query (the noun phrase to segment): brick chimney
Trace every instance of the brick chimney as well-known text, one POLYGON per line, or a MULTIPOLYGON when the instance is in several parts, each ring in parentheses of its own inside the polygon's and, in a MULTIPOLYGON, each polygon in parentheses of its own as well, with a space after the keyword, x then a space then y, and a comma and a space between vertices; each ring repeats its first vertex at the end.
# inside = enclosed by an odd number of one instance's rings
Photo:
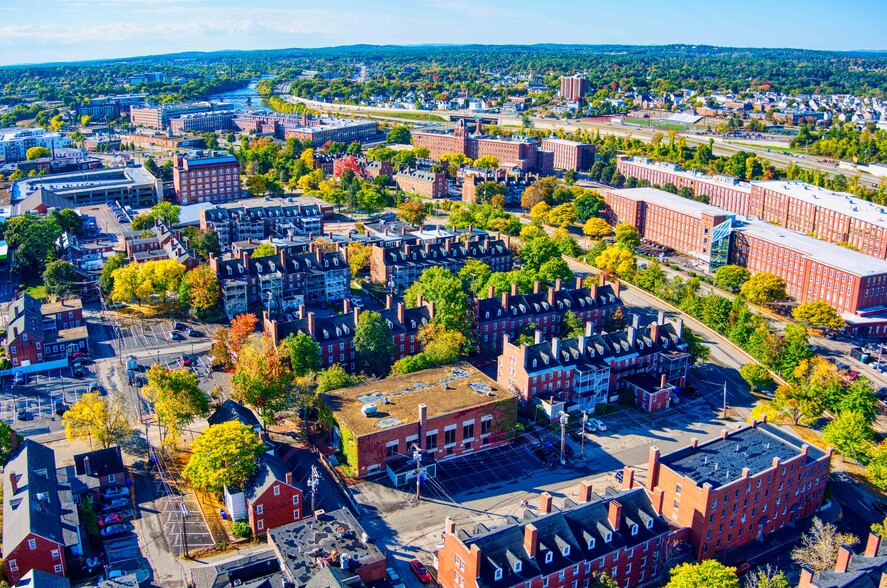
POLYGON ((455 522, 451 517, 447 517, 445 520, 444 533, 448 535, 453 535, 456 531, 456 526, 455 522))
POLYGON ((356 329, 357 326, 359 317, 361 310, 359 307, 354 307, 353 312, 353 321, 356 329))
POLYGON ((579 276, 575 276, 574 288, 578 290, 582 288, 583 279, 579 276))
POLYGON ((799 581, 798 588, 814 588, 812 583, 814 574, 811 570, 805 567, 802 567, 799 581))
POLYGON ((658 482, 658 475, 660 451, 657 447, 653 446, 649 448, 648 464, 647 485, 647 489, 652 491, 656 486, 658 482))
POLYGON ((293 480, 292 473, 293 472, 289 471, 285 473, 285 483, 290 486, 294 485, 293 484, 293 480))
POLYGON ((874 557, 878 555, 879 550, 882 538, 876 533, 870 533, 867 542, 864 554, 867 557, 874 557))
POLYGON ((405 324, 405 304, 402 302, 398 302, 397 307, 397 318, 400 324, 405 324))
POLYGON ((555 359, 559 358, 560 352, 560 348, 561 342, 558 337, 552 337, 551 342, 552 350, 552 354, 555 359))
POLYGON ((621 504, 615 500, 611 500, 609 504, 608 515, 608 521, 614 532, 618 532, 620 528, 622 509, 621 504))
POLYGON ((592 300, 596 302, 598 295, 598 285, 596 284, 591 284, 589 287, 589 294, 592 300))
POLYGON ((590 338, 593 334, 593 323, 588 321, 585 325, 585 336, 590 338))
POLYGON ((518 284, 516 283, 512 283, 511 286, 511 295, 514 296, 518 295, 518 284))
POLYGON ((503 308, 503 311, 507 312, 508 308, 509 299, 510 295, 508 291, 503 291, 501 297, 501 304, 503 308))
POLYGON ((306 308, 304 304, 300 304, 298 307, 298 315, 299 319, 304 319, 306 316, 306 308))
POLYGON ((316 331, 316 317, 313 312, 309 312, 307 316, 308 322, 308 326, 309 334, 313 337, 316 331))
POLYGON ((664 310, 660 310, 657 315, 657 319, 656 323, 660 325, 666 324, 665 323, 665 312, 664 310))
POLYGON ((391 309, 393 304, 393 295, 387 293, 386 298, 386 309, 391 309))
POLYGON ((585 355, 587 351, 587 340, 584 335, 580 335, 577 339, 578 348, 580 355, 585 355))
POLYGON ((847 545, 842 545, 839 550, 837 562, 834 571, 837 573, 846 573, 848 569, 851 557, 853 553, 847 545))
POLYGON ((477 118, 476 123, 475 131, 478 135, 482 133, 482 120, 477 118))
POLYGON ((698 447, 699 439, 695 437, 690 439, 690 444, 691 448, 695 449, 698 447))
POLYGON ((584 481, 580 481, 578 495, 578 499, 579 503, 586 503, 591 501, 591 496, 593 492, 593 487, 591 482, 584 481))
POLYGON ((540 293, 541 289, 541 284, 539 280, 535 280, 533 284, 533 293, 536 294, 540 293))
POLYGON ((676 324, 676 331, 678 338, 682 338, 683 334, 683 320, 682 318, 678 318, 676 324))
POLYGON ((538 532, 536 528, 533 524, 527 524, 524 528, 524 548, 528 556, 529 557, 535 559, 537 551, 538 541, 538 532))
POLYGON ((534 333, 534 344, 537 344, 542 343, 543 339, 543 333, 539 330, 535 330, 534 333))
POLYGON ((634 479, 634 470, 628 466, 624 466, 623 473, 622 490, 628 490, 633 487, 634 479))
POLYGON ((550 305, 554 304, 555 293, 555 289, 553 287, 549 287, 547 291, 547 300, 550 305))
POLYGON ((543 492, 539 498, 539 514, 548 514, 551 512, 552 504, 553 499, 551 494, 547 492, 543 492))
POLYGON ((606 284, 606 278, 605 274, 601 273, 599 274, 598 275, 598 285, 602 287, 606 284))
POLYGON ((662 375, 661 373, 660 384, 660 389, 664 389, 667 385, 668 384, 667 379, 667 374, 663 373, 662 375))
POLYGON ((18 477, 14 472, 10 472, 9 475, 10 482, 12 489, 13 494, 17 493, 18 489, 18 477))
POLYGON ((347 298, 346 297, 343 301, 343 314, 348 314, 351 310, 351 300, 347 298))
POLYGON ((621 288, 621 282, 617 279, 613 282, 613 287, 614 293, 617 297, 620 296, 621 288))
POLYGON ((632 348, 635 346, 636 338, 636 331, 634 327, 627 327, 627 336, 629 347, 632 348))
POLYGON ((487 298, 493 298, 495 295, 495 288, 493 285, 489 285, 488 288, 487 294, 487 298))
POLYGON ((640 325, 640 316, 637 314, 633 314, 632 317, 631 325, 634 329, 638 329, 640 325))
POLYGON ((658 343, 659 333, 659 324, 654 322, 650 324, 650 337, 654 344, 658 343))

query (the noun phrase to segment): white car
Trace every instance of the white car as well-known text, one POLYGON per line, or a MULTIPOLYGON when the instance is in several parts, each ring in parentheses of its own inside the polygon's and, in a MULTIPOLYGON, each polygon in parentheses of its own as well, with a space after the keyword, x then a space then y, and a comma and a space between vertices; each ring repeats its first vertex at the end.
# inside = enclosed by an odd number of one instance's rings
POLYGON ((587 424, 593 424, 596 428, 597 426, 597 430, 602 432, 607 430, 606 426, 601 420, 597 419, 590 419, 587 424))
POLYGON ((584 426, 585 432, 589 432, 593 433, 598 431, 598 426, 594 423, 594 419, 589 419, 585 424, 584 426))
POLYGON ((394 569, 389 566, 386 571, 387 578, 393 588, 405 588, 403 581, 394 569))

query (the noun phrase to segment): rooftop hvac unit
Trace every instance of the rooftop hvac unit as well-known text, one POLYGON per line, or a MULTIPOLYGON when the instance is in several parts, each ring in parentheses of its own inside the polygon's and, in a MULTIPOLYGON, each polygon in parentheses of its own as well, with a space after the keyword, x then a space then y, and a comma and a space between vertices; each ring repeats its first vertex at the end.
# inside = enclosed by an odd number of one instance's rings
POLYGON ((376 414, 377 412, 377 407, 374 405, 366 405, 361 409, 364 416, 371 416, 376 414))

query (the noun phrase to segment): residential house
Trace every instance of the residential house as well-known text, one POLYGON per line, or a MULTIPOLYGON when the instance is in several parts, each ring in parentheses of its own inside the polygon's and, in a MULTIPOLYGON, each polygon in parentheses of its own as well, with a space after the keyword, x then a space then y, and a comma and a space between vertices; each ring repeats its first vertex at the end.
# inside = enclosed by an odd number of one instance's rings
POLYGON ((33 365, 68 358, 74 351, 88 351, 88 334, 82 314, 82 303, 78 298, 43 304, 29 295, 22 293, 9 305, 6 319, 7 329, 6 351, 14 368, 33 365))

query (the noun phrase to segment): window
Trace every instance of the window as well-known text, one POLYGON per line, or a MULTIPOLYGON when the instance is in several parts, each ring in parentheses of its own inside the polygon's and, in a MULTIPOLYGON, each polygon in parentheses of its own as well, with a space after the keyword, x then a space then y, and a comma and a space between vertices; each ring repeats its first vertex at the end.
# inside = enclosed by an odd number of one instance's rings
POLYGON ((300 498, 298 494, 297 494, 293 496, 293 505, 298 505, 300 502, 300 498))
POLYGON ((59 557, 59 550, 57 549, 55 549, 51 551, 51 557, 54 559, 58 559, 59 557))
POLYGON ((589 550, 594 549, 595 545, 595 539, 594 537, 590 537, 588 541, 588 548, 589 550))
POLYGON ((481 436, 489 435, 491 431, 491 426, 492 422, 491 418, 486 420, 482 420, 481 425, 481 436))
POLYGON ((470 439, 474 437, 474 423, 472 423, 463 425, 463 439, 470 439))
POLYGON ((429 433, 426 437, 426 450, 433 451, 437 449, 437 432, 429 433))
POLYGON ((61 574, 63 570, 62 565, 58 564, 54 566, 54 572, 58 574, 61 574))
POLYGON ((631 528, 631 534, 632 536, 636 536, 638 533, 638 526, 637 524, 633 524, 631 528))
POLYGON ((497 567, 494 573, 494 579, 498 581, 502 579, 502 569, 498 568, 497 567))
POLYGON ((566 557, 569 556, 570 552, 570 547, 569 545, 565 545, 562 550, 562 555, 566 557))
POLYGON ((646 524, 646 528, 648 529, 652 529, 654 524, 654 520, 655 519, 651 518, 647 520, 646 524))
POLYGON ((607 531, 604 538, 605 539, 605 543, 609 543, 608 544, 612 541, 612 533, 609 531, 607 531))
POLYGON ((258 515, 262 515, 263 513, 263 506, 264 505, 260 504, 256 506, 256 514, 258 515))
POLYGON ((386 457, 390 457, 394 456, 398 454, 398 450, 399 440, 394 440, 396 441, 389 442, 386 447, 386 457))
POLYGON ((11 571, 16 571, 18 570, 17 565, 17 561, 15 560, 9 560, 8 563, 11 571))
POLYGON ((564 581, 565 577, 565 570, 560 570, 558 576, 559 581, 564 581))
POLYGON ((275 496, 279 496, 280 494, 280 487, 279 485, 275 485, 273 488, 273 495, 275 496))
POLYGON ((34 539, 29 539, 28 542, 28 548, 31 550, 35 550, 36 548, 36 540, 34 539))
POLYGON ((553 560, 553 552, 551 551, 546 552, 545 561, 547 563, 551 563, 553 560))
POLYGON ((113 474, 109 474, 108 477, 108 483, 114 483, 116 480, 115 475, 113 474))
POLYGON ((445 445, 455 444, 456 440, 456 434, 455 427, 451 429, 445 430, 445 441, 444 439, 445 445))
POLYGON ((262 520, 258 520, 257 523, 257 530, 262 531, 264 528, 264 521, 262 520))
POLYGON ((513 571, 516 573, 520 573, 522 569, 522 561, 518 560, 514 562, 513 567, 513 571))

